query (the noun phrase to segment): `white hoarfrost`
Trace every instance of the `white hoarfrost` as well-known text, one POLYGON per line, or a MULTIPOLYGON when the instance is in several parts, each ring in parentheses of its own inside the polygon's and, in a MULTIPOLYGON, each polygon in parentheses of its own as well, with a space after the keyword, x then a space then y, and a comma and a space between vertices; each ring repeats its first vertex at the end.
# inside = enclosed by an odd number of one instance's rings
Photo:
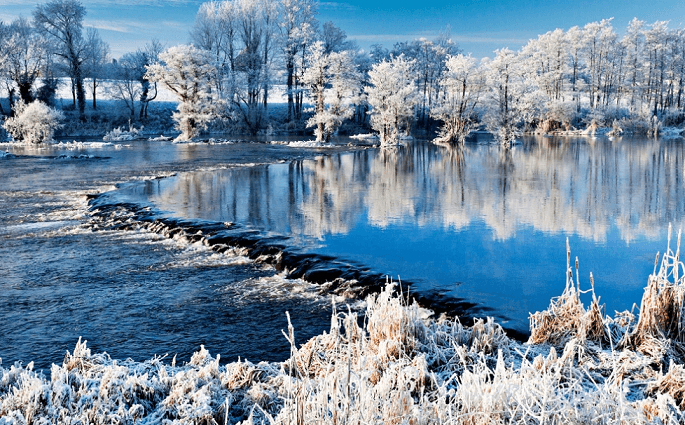
POLYGON ((335 133, 344 120, 352 117, 354 110, 353 105, 358 101, 357 97, 361 78, 353 61, 352 55, 348 51, 327 53, 323 42, 319 41, 313 45, 307 58, 308 67, 302 77, 303 82, 309 89, 314 105, 314 114, 307 122, 307 127, 315 127, 316 140, 329 142, 331 135, 335 133))
POLYGON ((63 114, 59 111, 52 108, 39 101, 35 101, 27 105, 20 101, 15 104, 15 116, 7 119, 2 127, 12 136, 15 141, 23 141, 27 143, 40 143, 46 141, 52 140, 55 130, 60 127, 60 122, 63 118, 63 114))
POLYGON ((587 311, 579 299, 578 261, 573 269, 569 250, 565 292, 547 310, 531 316, 532 337, 524 344, 511 340, 492 319, 478 320, 469 328, 457 320, 428 318, 416 304, 407 305, 391 283, 379 294, 367 298, 366 318, 360 321, 354 312, 338 313, 334 304, 330 330, 298 346, 292 325, 284 335, 291 345, 291 357, 280 363, 233 362, 224 365, 202 347, 184 366, 158 358, 142 363, 112 360, 105 354, 93 354, 81 340, 60 366, 53 365, 48 376, 18 363, 6 369, 0 367, 0 424, 99 423, 196 424, 371 424, 544 424, 589 423, 607 424, 684 423, 685 379, 683 334, 685 281, 678 245, 675 253, 668 249, 660 269, 651 276, 643 298, 639 320, 627 312, 603 318, 596 296, 587 311))
POLYGON ((216 80, 217 70, 212 57, 208 52, 190 45, 180 45, 169 48, 159 55, 160 62, 147 67, 146 78, 154 82, 158 82, 177 96, 179 102, 177 111, 172 115, 177 124, 177 128, 181 133, 176 140, 187 141, 197 137, 210 121, 217 117, 222 102, 218 99, 216 91, 212 91, 212 83, 216 80))
POLYGON ((417 100, 413 69, 415 62, 407 60, 401 55, 374 65, 368 74, 371 86, 366 88, 368 102, 371 107, 371 127, 380 134, 381 144, 395 144, 400 140, 401 134, 409 129, 414 113, 414 107, 417 100))

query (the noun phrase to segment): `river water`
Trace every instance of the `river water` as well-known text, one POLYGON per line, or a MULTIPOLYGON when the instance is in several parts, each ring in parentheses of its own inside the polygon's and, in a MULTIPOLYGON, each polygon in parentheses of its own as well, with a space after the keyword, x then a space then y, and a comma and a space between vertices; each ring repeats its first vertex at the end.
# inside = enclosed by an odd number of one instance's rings
POLYGON ((330 324, 331 298, 360 307, 356 295, 389 277, 400 280, 430 308, 465 318, 493 316, 513 333, 526 334, 529 313, 543 309, 564 289, 567 239, 580 262, 581 288, 589 289, 589 272, 593 273, 596 291, 609 312, 630 309, 639 301, 657 252, 666 249, 667 226, 682 227, 685 154, 681 139, 528 138, 508 152, 490 144, 486 137, 457 149, 418 141, 397 149, 351 148, 346 140, 328 148, 311 148, 307 144, 254 142, 183 144, 164 142, 67 142, 38 149, 0 143, 0 357, 6 367, 16 361, 33 362, 42 369, 60 360, 81 336, 94 350, 140 361, 166 354, 185 360, 202 344, 228 362, 240 356, 253 361, 285 359, 290 349, 280 330, 287 328, 286 310, 290 313, 299 343, 323 331, 330 324))

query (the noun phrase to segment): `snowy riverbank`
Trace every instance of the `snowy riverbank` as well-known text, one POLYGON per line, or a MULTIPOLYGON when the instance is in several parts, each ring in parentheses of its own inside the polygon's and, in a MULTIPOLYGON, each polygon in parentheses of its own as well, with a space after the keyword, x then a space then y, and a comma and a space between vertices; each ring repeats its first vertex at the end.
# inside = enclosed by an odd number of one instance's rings
POLYGON ((685 283, 677 250, 668 250, 657 270, 657 262, 644 294, 639 320, 625 312, 613 318, 602 317, 597 298, 587 310, 579 303, 580 283, 569 252, 565 293, 551 303, 549 310, 532 315, 532 335, 528 345, 512 341, 493 320, 478 321, 469 329, 457 321, 425 319, 425 311, 415 305, 407 306, 389 284, 382 293, 369 297, 363 327, 355 313, 333 311, 330 330, 300 346, 292 325, 283 335, 292 345, 290 360, 280 363, 253 363, 242 361, 220 365, 220 356, 212 357, 204 348, 193 355, 189 363, 177 366, 175 359, 155 358, 143 363, 113 360, 103 353, 93 353, 80 341, 60 366, 54 365, 48 376, 20 364, 0 368, 0 423, 135 423, 417 423, 645 423, 649 422, 680 423, 684 420, 685 345, 682 333, 685 283))

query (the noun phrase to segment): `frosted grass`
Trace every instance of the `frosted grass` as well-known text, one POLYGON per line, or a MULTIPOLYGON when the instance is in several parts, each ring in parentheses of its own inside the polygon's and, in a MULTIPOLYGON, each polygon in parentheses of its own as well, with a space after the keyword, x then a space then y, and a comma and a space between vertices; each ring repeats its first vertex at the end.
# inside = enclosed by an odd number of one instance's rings
POLYGON ((202 347, 186 364, 178 365, 174 358, 156 358, 143 362, 113 360, 105 353, 92 353, 81 340, 60 365, 53 365, 48 376, 20 363, 0 368, 0 424, 93 423, 202 424, 302 424, 319 423, 342 424, 489 424, 504 423, 533 424, 580 423, 621 424, 648 423, 682 423, 685 419, 684 319, 685 267, 680 260, 679 236, 675 252, 669 248, 650 276, 638 317, 624 312, 613 317, 603 316, 596 295, 587 310, 579 300, 581 289, 577 262, 572 262, 569 249, 565 291, 544 311, 531 315, 532 338, 525 344, 510 339, 493 319, 477 320, 472 327, 463 326, 457 319, 428 318, 416 304, 407 305, 404 295, 390 282, 382 293, 368 297, 364 317, 348 308, 333 307, 330 330, 300 345, 293 326, 282 332, 291 345, 291 358, 279 363, 234 362, 224 365, 202 347))

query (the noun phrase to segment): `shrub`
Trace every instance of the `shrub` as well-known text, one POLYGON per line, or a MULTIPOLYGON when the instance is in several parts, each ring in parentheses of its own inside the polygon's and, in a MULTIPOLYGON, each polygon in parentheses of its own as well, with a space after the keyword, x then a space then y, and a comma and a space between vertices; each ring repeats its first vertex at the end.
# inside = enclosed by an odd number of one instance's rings
POLYGON ((40 143, 44 141, 52 140, 55 130, 62 125, 58 122, 63 119, 63 114, 59 111, 54 109, 39 101, 35 101, 29 104, 18 102, 15 108, 15 116, 7 119, 2 127, 11 135, 14 140, 21 141, 28 143, 40 143))

